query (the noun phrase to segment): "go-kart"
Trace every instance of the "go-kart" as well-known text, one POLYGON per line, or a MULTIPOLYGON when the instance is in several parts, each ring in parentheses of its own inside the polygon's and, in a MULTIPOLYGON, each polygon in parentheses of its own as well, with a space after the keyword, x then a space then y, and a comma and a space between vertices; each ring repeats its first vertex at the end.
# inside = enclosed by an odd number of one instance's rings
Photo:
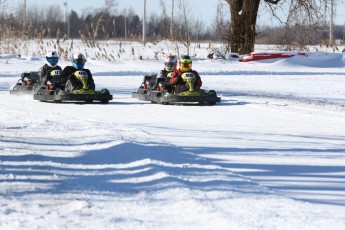
POLYGON ((20 78, 15 85, 11 91, 10 89, 10 94, 31 94, 37 90, 38 90, 40 86, 39 81, 38 71, 33 71, 29 72, 26 72, 22 73, 20 78))
POLYGON ((107 103, 114 98, 107 89, 103 89, 99 91, 94 90, 89 88, 87 84, 88 74, 84 71, 80 70, 75 72, 74 74, 82 83, 82 88, 75 90, 71 92, 67 92, 61 89, 59 84, 60 80, 60 75, 61 71, 56 70, 52 81, 48 81, 46 85, 42 87, 33 95, 33 99, 45 102, 85 102, 90 103, 94 101, 99 101, 104 104, 108 104, 107 103))
POLYGON ((194 74, 190 72, 186 72, 181 75, 182 80, 186 83, 185 89, 181 91, 177 90, 177 87, 171 86, 169 83, 169 77, 156 77, 156 81, 154 85, 149 89, 145 89, 144 85, 142 91, 137 92, 138 98, 142 100, 149 101, 152 103, 165 104, 186 104, 209 105, 215 105, 216 103, 221 101, 221 97, 217 97, 217 94, 215 90, 211 90, 207 91, 202 89, 194 89, 194 83, 196 78, 194 74), (141 94, 138 92, 142 92, 141 94))
POLYGON ((145 75, 142 83, 139 87, 136 92, 132 92, 132 98, 136 98, 140 100, 145 100, 145 95, 147 95, 150 90, 153 90, 153 86, 154 87, 157 80, 157 74, 154 74, 150 75, 145 75))

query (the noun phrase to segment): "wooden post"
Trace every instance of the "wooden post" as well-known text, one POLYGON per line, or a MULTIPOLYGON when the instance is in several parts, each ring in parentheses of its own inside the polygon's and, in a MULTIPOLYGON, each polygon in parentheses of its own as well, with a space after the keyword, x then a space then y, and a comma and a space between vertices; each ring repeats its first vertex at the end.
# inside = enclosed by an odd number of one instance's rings
POLYGON ((329 42, 330 47, 333 47, 334 39, 333 34, 334 32, 333 33, 334 26, 333 28, 334 12, 334 0, 331 0, 330 15, 330 27, 329 42))
POLYGON ((142 34, 143 32, 142 37, 142 41, 145 46, 146 40, 146 0, 144 0, 144 5, 143 10, 144 8, 143 15, 143 26, 142 24, 143 29, 142 34))

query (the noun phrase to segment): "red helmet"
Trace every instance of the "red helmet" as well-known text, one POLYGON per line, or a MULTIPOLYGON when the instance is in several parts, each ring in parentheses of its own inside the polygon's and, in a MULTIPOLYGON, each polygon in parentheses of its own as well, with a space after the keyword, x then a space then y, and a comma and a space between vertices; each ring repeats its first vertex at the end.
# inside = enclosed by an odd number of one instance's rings
POLYGON ((164 69, 169 72, 173 72, 176 68, 177 64, 177 56, 175 55, 170 55, 166 57, 164 61, 164 69))

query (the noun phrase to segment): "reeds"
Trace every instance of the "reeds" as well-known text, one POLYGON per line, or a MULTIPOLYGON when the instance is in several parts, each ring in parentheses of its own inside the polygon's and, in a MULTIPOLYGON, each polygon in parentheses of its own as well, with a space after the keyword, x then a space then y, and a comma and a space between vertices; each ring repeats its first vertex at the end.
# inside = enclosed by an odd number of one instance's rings
MULTIPOLYGON (((94 35, 95 26, 91 23, 88 33, 79 32, 79 38, 75 38, 71 39, 58 28, 55 34, 52 33, 52 29, 48 27, 44 28, 34 28, 29 20, 26 24, 27 26, 19 31, 14 29, 10 23, 2 23, 0 20, 0 54, 12 54, 18 56, 44 56, 48 50, 57 50, 61 60, 69 60, 73 52, 83 52, 88 59, 112 61, 125 60, 163 60, 166 55, 173 54, 177 55, 186 53, 184 45, 177 42, 173 42, 166 40, 160 41, 158 37, 151 43, 149 42, 144 45, 140 42, 140 37, 130 35, 128 41, 113 38, 109 39, 113 36, 104 36, 106 39, 97 39, 94 35)), ((200 49, 200 44, 195 44, 193 51, 193 55, 197 55, 197 50, 200 49)), ((105 32, 103 27, 103 33, 105 32)))

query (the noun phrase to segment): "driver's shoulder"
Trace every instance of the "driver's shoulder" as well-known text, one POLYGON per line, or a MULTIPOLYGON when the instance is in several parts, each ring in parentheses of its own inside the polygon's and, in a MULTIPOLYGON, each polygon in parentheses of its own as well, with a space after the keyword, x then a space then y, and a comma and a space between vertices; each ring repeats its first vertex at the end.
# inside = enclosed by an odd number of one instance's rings
POLYGON ((65 72, 75 72, 76 69, 72 66, 67 66, 62 70, 65 72))

